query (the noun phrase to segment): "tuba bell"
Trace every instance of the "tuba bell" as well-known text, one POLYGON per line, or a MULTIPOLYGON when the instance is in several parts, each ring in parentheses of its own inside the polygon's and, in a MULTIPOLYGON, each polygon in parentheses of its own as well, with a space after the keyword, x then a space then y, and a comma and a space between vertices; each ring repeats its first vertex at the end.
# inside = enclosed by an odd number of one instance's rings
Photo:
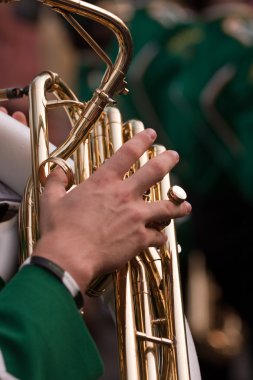
MULTIPOLYGON (((28 95, 29 101, 29 116, 31 148, 32 174, 26 185, 19 215, 20 237, 21 245, 20 264, 33 253, 34 245, 39 238, 39 199, 43 189, 43 181, 52 169, 58 165, 64 170, 69 180, 68 187, 81 182, 87 178, 126 141, 145 128, 140 121, 132 120, 122 123, 121 114, 115 106, 114 96, 127 93, 125 77, 131 58, 132 50, 132 42, 129 30, 119 18, 106 10, 80 0, 39 0, 42 4, 61 14, 64 18, 91 47, 107 66, 99 87, 94 92, 89 102, 81 102, 58 74, 50 71, 43 72, 36 76, 28 87, 0 90, 0 100, 8 99, 28 95), (75 15, 80 15, 104 26, 112 32, 118 41, 118 53, 114 62, 76 20, 75 15), (63 107, 70 121, 72 128, 65 142, 51 152, 48 136, 48 113, 50 109, 63 107), (48 100, 48 94, 54 94, 54 99, 48 100), (72 170, 67 161, 74 161, 72 170)), ((192 339, 184 316, 181 289, 177 238, 173 219, 164 229, 168 239, 165 246, 158 248, 151 247, 142 252, 122 269, 111 276, 96 278, 86 293, 91 296, 105 295, 108 284, 113 277, 115 301, 115 312, 117 324, 121 379, 132 380, 198 380, 200 376, 192 339)), ((142 196, 147 203, 163 199, 168 199, 168 191, 171 187, 169 174, 142 196)), ((131 169, 125 176, 129 176, 151 158, 165 150, 164 146, 154 145, 131 169)), ((11 2, 16 0, 4 0, 0 2, 11 2)))

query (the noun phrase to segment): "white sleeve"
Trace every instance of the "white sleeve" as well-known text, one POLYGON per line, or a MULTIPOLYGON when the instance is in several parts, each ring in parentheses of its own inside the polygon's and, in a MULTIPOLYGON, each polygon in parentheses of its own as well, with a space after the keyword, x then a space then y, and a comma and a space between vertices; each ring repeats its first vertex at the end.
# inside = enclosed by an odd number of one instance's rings
POLYGON ((192 336, 187 320, 185 319, 186 332, 188 348, 189 358, 189 363, 191 379, 196 380, 201 380, 201 374, 200 370, 199 363, 194 342, 192 336))
MULTIPOLYGON (((16 272, 18 267, 19 244, 18 231, 18 216, 17 214, 10 219, 0 223, 0 277, 7 283, 16 272)), ((6 201, 2 203, 7 203, 11 207, 12 207, 18 211, 19 203, 6 201)))
MULTIPOLYGON (((14 119, 10 116, 0 111, 0 181, 9 187, 22 197, 24 189, 28 179, 32 173, 31 164, 30 132, 28 127, 14 119)), ((53 144, 49 143, 49 150, 50 152, 54 151, 56 147, 53 144)), ((73 160, 67 160, 73 171, 74 167, 73 160)))
POLYGON ((0 379, 3 380, 17 380, 19 379, 13 376, 7 372, 3 356, 1 350, 0 351, 0 379))
POLYGON ((29 128, 24 125, 3 112, 0 112, 0 180, 21 196, 22 195, 27 181, 31 173, 31 160, 30 137, 29 128))

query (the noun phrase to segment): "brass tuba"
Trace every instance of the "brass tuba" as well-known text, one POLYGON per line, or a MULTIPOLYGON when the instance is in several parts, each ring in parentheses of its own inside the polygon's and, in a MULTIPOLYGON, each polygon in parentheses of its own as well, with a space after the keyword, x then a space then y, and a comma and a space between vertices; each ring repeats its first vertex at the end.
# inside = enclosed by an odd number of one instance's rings
MULTIPOLYGON (((94 92, 92 98, 86 103, 79 101, 74 93, 57 74, 49 71, 43 72, 34 78, 30 85, 22 89, 8 89, 0 90, 0 99, 5 99, 29 95, 29 119, 31 134, 32 175, 27 184, 20 211, 21 263, 32 253, 34 244, 39 237, 39 198, 42 191, 43 180, 55 165, 60 165, 69 177, 69 187, 84 180, 127 140, 144 128, 140 121, 131 121, 122 124, 120 112, 114 107, 114 96, 123 93, 127 93, 125 76, 131 58, 132 46, 131 36, 126 26, 118 17, 98 7, 80 0, 39 0, 42 4, 52 8, 56 12, 60 13, 96 52, 106 64, 107 68, 99 86, 94 92), (110 58, 74 18, 75 13, 108 27, 114 34, 118 42, 118 53, 115 61, 111 62, 110 58), (48 109, 64 107, 72 126, 72 130, 64 143, 50 154, 48 136, 48 109), (73 173, 65 161, 74 156, 74 168, 73 173), (47 100, 47 93, 54 93, 55 100, 47 100)), ((178 257, 178 247, 173 219, 169 226, 165 227, 165 231, 168 236, 168 243, 158 249, 152 247, 142 252, 123 269, 113 275, 115 287, 115 305, 118 335, 121 379, 133 380, 137 379, 158 380, 188 380, 193 379, 190 372, 186 329, 182 303, 178 257)), ((142 196, 149 202, 168 198, 167 192, 170 187, 169 174, 142 196)), ((148 160, 166 148, 156 145, 142 156, 126 175, 130 175, 148 160)), ((98 295, 105 290, 105 277, 94 280, 88 291, 88 295, 98 295)), ((0 2, 10 2, 15 0, 4 0, 0 2)))

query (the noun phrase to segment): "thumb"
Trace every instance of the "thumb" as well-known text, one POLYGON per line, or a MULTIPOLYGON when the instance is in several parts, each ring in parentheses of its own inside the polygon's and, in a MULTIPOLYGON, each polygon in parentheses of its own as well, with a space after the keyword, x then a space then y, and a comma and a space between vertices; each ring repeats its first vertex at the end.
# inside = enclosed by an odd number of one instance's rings
POLYGON ((41 236, 47 232, 51 229, 51 214, 53 209, 57 202, 65 196, 66 192, 65 188, 67 183, 67 178, 63 170, 57 167, 54 171, 50 173, 46 180, 44 190, 41 196, 40 201, 40 228, 41 236))
POLYGON ((44 190, 41 197, 41 202, 43 203, 43 207, 48 207, 47 203, 51 207, 56 202, 60 199, 64 197, 66 193, 65 189, 68 182, 67 176, 64 172, 60 167, 56 167, 48 176, 46 179, 45 183, 44 190))

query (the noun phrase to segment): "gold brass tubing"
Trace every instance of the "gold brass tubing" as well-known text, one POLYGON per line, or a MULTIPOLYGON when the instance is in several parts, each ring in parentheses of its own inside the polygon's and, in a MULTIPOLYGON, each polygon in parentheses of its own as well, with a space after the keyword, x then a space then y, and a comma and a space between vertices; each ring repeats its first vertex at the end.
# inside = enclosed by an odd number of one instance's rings
MULTIPOLYGON (((159 289, 162 279, 162 273, 160 272, 160 258, 155 248, 150 247, 148 250, 148 257, 146 251, 136 258, 133 263, 137 260, 139 266, 133 265, 133 273, 137 273, 139 280, 137 278, 133 279, 133 286, 138 287, 137 283, 141 280, 143 291, 137 292, 136 296, 139 300, 135 302, 136 306, 136 323, 140 330, 145 332, 145 336, 153 336, 154 340, 159 339, 167 339, 169 331, 166 323, 161 325, 154 330, 165 338, 155 337, 153 329, 155 325, 153 322, 154 318, 153 310, 159 310, 159 317, 163 319, 167 318, 165 304, 164 295, 159 289), (152 292, 152 301, 151 296, 150 292, 152 292), (157 289, 156 293, 153 289, 157 289)), ((167 348, 161 348, 148 344, 146 340, 144 347, 139 342, 139 348, 140 362, 143 364, 141 368, 143 379, 167 379, 169 364, 167 357, 172 357, 167 348)), ((124 124, 124 128, 127 132, 125 136, 126 140, 144 129, 143 123, 137 120, 131 120, 124 124)), ((149 160, 149 154, 146 151, 138 162, 134 165, 133 172, 137 170, 149 160)))
POLYGON ((162 324, 166 322, 166 319, 164 318, 160 318, 158 319, 152 320, 152 323, 155 324, 162 324))
POLYGON ((4 101, 8 100, 7 89, 0 89, 0 101, 4 101))
POLYGON ((140 372, 140 368, 138 352, 138 347, 136 339, 136 327, 134 306, 133 299, 133 293, 131 275, 131 266, 129 262, 126 267, 117 272, 115 276, 115 299, 117 322, 119 352, 120 376, 121 380, 128 380, 132 379, 137 380, 143 380, 143 377, 140 372))
POLYGON ((132 52, 132 39, 129 30, 123 21, 116 16, 109 12, 96 6, 86 2, 78 0, 39 0, 46 5, 55 8, 59 8, 64 11, 81 15, 99 23, 105 26, 112 31, 118 40, 119 48, 119 52, 114 64, 114 69, 104 87, 102 90, 111 97, 117 91, 121 92, 124 91, 125 85, 122 81, 124 77, 131 60, 132 52))
MULTIPOLYGON (((171 262, 171 269, 173 274, 172 279, 173 303, 173 315, 176 340, 175 351, 176 351, 177 371, 178 380, 190 380, 189 360, 185 326, 185 319, 183 310, 183 306, 180 275, 178 258, 177 243, 174 220, 171 220, 170 225, 165 228, 165 232, 168 237, 166 245, 167 250, 168 250, 171 262)), ((161 182, 161 190, 162 198, 166 200, 168 190, 170 187, 170 180, 167 174, 161 182)), ((157 145, 157 153, 164 152, 165 148, 157 145)))
POLYGON ((106 145, 105 131, 105 127, 103 124, 103 122, 98 121, 96 124, 96 128, 95 127, 94 131, 96 130, 96 134, 97 134, 95 142, 96 142, 96 149, 97 153, 96 154, 98 158, 99 156, 99 166, 108 158, 106 155, 106 149, 105 145, 106 145))
POLYGON ((64 159, 66 159, 77 149, 80 144, 87 136, 90 130, 100 115, 105 106, 111 101, 111 97, 116 93, 124 92, 125 86, 125 82, 124 80, 125 72, 130 62, 132 49, 132 40, 128 29, 124 23, 116 16, 100 8, 88 3, 82 1, 68 0, 59 0, 55 1, 51 0, 41 0, 42 3, 53 8, 60 8, 65 11, 79 14, 100 23, 110 29, 115 35, 119 44, 119 51, 113 67, 114 68, 108 80, 99 87, 94 93, 92 98, 85 106, 82 117, 77 122, 75 126, 72 130, 65 143, 54 152, 53 156, 57 155, 64 159))
POLYGON ((34 213, 33 206, 33 193, 32 182, 31 177, 27 183, 24 193, 23 200, 20 207, 19 218, 19 231, 21 244, 20 251, 20 261, 21 263, 29 256, 33 253, 34 245, 37 240, 39 236, 39 231, 35 228, 38 226, 37 217, 34 213))
MULTIPOLYGON (((26 255, 24 249, 28 250, 28 256, 32 253, 34 244, 39 237, 39 228, 38 224, 39 216, 39 199, 41 192, 41 187, 38 174, 40 164, 49 157, 48 130, 47 124, 48 125, 46 109, 47 105, 46 92, 52 90, 52 91, 61 90, 56 94, 66 99, 71 98, 70 100, 76 101, 76 98, 74 94, 57 75, 51 72, 44 72, 34 78, 29 89, 29 101, 30 105, 29 116, 29 123, 32 128, 30 128, 31 134, 31 142, 32 170, 32 181, 29 181, 25 190, 23 203, 27 205, 27 210, 20 211, 20 222, 21 236, 26 237, 22 244, 22 248, 21 259, 26 255)), ((51 157, 58 157, 58 152, 62 148, 58 148, 52 153, 51 157)), ((70 156, 72 151, 66 148, 67 152, 66 157, 70 156)), ((73 111, 69 111, 73 113, 75 120, 79 116, 73 111)), ((45 176, 49 174, 48 170, 46 167, 45 176)), ((65 149, 65 144, 63 144, 63 149, 65 149)))
POLYGON ((172 340, 164 338, 161 338, 145 334, 141 332, 137 331, 136 334, 139 339, 144 341, 148 341, 154 343, 163 345, 171 347, 174 343, 172 340))
POLYGON ((120 112, 117 108, 113 107, 107 107, 106 110, 106 120, 105 118, 106 123, 106 127, 109 132, 110 130, 110 139, 112 147, 112 151, 111 154, 116 152, 123 144, 122 123, 121 113, 120 112))
MULTIPOLYGON (((31 84, 29 90, 29 102, 30 106, 29 113, 29 125, 34 127, 30 127, 31 139, 31 145, 32 169, 33 189, 34 207, 34 211, 38 217, 39 221, 39 198, 42 191, 40 182, 38 176, 39 165, 49 157, 49 149, 48 126, 47 115, 45 110, 46 106, 45 89, 52 84, 52 78, 50 73, 44 73, 36 77, 31 84)), ((48 169, 45 168, 45 175, 49 175, 48 169)))
MULTIPOLYGON (((159 338, 174 340, 174 330, 171 321, 171 294, 165 290, 163 285, 164 275, 164 269, 162 268, 161 259, 158 254, 157 249, 153 247, 150 247, 145 250, 141 256, 141 258, 145 265, 148 271, 149 286, 152 293, 152 300, 153 306, 156 310, 156 315, 152 319, 153 326, 155 335, 159 338)), ((168 379, 167 374, 170 367, 172 367, 172 358, 174 355, 174 346, 171 346, 169 352, 167 347, 164 344, 163 349, 161 346, 159 356, 163 358, 162 366, 159 370, 160 375, 159 379, 168 379)), ((172 377, 173 380, 177 378, 172 377)))
POLYGON ((105 62, 108 67, 109 71, 108 74, 109 76, 113 69, 113 65, 112 62, 108 56, 105 52, 96 42, 89 34, 86 30, 82 28, 82 26, 78 23, 76 19, 70 15, 69 15, 59 9, 57 11, 62 14, 62 15, 69 23, 82 37, 93 49, 101 59, 101 60, 105 62))
POLYGON ((85 141, 81 143, 78 149, 73 153, 75 168, 75 182, 76 184, 80 184, 82 182, 90 176, 92 171, 91 172, 90 165, 91 167, 91 162, 89 158, 89 136, 85 141))
POLYGON ((64 106, 77 106, 81 108, 83 108, 85 107, 84 103, 78 101, 78 102, 74 100, 49 100, 48 99, 47 104, 48 109, 61 107, 64 106))
MULTIPOLYGON (((135 314, 136 316, 136 326, 138 330, 136 333, 137 336, 147 336, 151 337, 153 333, 152 319, 153 320, 151 293, 150 293, 148 277, 148 270, 138 256, 133 260, 132 280, 133 282, 134 295, 136 308, 135 314)), ((142 373, 144 378, 155 380, 159 378, 158 370, 157 355, 157 351, 155 346, 152 340, 148 339, 142 339, 142 344, 139 344, 139 354, 142 359, 141 362, 143 363, 142 368, 142 373)))

